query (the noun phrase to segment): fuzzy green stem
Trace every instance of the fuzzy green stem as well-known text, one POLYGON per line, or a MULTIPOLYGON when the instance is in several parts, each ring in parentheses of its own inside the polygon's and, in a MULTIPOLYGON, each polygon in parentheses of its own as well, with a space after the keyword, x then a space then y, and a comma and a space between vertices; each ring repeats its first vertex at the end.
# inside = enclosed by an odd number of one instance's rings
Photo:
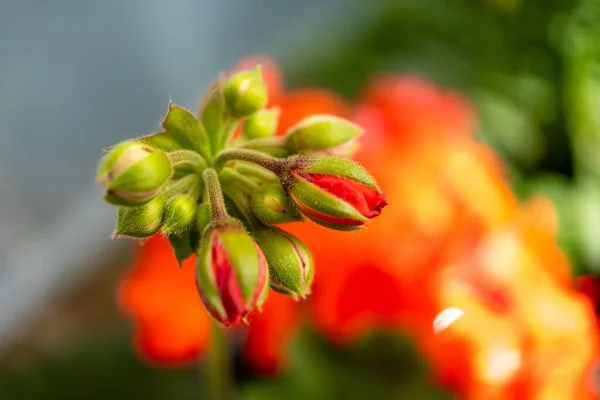
POLYGON ((213 168, 209 168, 204 171, 203 176, 210 203, 212 220, 216 221, 225 219, 229 217, 225 204, 222 190, 217 173, 213 168))
POLYGON ((262 182, 274 182, 278 181, 278 177, 270 171, 258 165, 253 164, 245 162, 238 162, 234 167, 235 170, 243 175, 262 182))
POLYGON ((230 352, 227 331, 215 321, 211 321, 212 329, 213 333, 212 338, 211 348, 207 365, 205 367, 205 372, 203 376, 204 380, 204 384, 207 389, 208 395, 208 399, 213 400, 229 400, 233 398, 233 394, 230 373, 231 368, 230 363, 230 352))
POLYGON ((215 159, 215 167, 220 168, 228 161, 234 160, 245 161, 258 165, 274 173, 279 176, 283 173, 287 164, 287 160, 273 157, 256 150, 246 149, 233 149, 229 150, 226 150, 217 155, 215 159))
POLYGON ((223 186, 232 185, 237 187, 244 192, 249 195, 254 194, 260 187, 260 185, 248 177, 241 174, 233 169, 225 168, 219 172, 219 178, 223 185, 223 186))

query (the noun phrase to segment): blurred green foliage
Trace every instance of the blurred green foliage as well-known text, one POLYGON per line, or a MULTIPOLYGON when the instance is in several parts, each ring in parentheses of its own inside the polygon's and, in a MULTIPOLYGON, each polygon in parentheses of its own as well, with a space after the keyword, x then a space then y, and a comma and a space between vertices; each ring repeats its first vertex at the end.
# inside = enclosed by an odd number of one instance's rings
MULTIPOLYGON (((356 400, 370 398, 445 400, 448 395, 433 386, 428 377, 426 368, 409 341, 393 336, 377 335, 355 344, 348 349, 334 348, 312 332, 306 331, 294 341, 291 351, 291 365, 286 374, 277 379, 256 377, 246 374, 237 374, 238 398, 251 400, 274 399, 307 399, 322 400, 339 399, 356 400)), ((207 398, 201 382, 201 369, 197 367, 162 369, 142 364, 132 353, 128 332, 119 332, 112 337, 81 344, 70 349, 68 353, 24 366, 10 372, 0 373, 0 399, 11 400, 73 400, 77 399, 186 400, 207 398)))

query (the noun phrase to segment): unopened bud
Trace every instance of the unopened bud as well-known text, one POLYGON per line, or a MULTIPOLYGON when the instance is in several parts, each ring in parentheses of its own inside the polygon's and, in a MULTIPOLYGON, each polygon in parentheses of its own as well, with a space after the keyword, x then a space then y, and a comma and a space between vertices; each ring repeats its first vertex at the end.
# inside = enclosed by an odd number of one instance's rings
POLYGON ((245 231, 240 222, 233 219, 227 219, 211 224, 204 233, 198 253, 197 262, 197 286, 203 302, 210 313, 216 320, 227 326, 237 323, 246 317, 249 312, 256 307, 260 307, 260 303, 264 298, 264 293, 268 284, 268 267, 263 252, 250 235, 245 231))
POLYGON ((270 285, 276 291, 296 297, 305 297, 309 294, 314 274, 314 265, 311 253, 299 239, 289 233, 277 228, 265 228, 254 233, 256 239, 263 251, 269 267, 270 285))
POLYGON ((165 196, 161 194, 144 204, 136 207, 120 207, 118 213, 116 228, 112 236, 123 236, 135 238, 143 238, 150 237, 158 231, 161 225, 163 218, 163 214, 166 201, 165 196))
POLYGON ((388 204, 383 193, 375 181, 365 169, 351 160, 328 156, 315 156, 313 157, 299 157, 293 161, 284 183, 288 194, 304 215, 323 226, 339 230, 352 230, 359 229, 369 220, 379 215, 383 207, 388 204))
POLYGON ((196 204, 195 200, 189 194, 181 194, 174 197, 167 202, 165 209, 165 213, 162 231, 165 234, 177 234, 185 231, 190 228, 194 219, 196 204))
POLYGON ((345 119, 329 115, 313 115, 302 120, 290 129, 286 136, 286 143, 288 150, 291 154, 297 153, 318 152, 336 156, 348 157, 354 152, 357 146, 357 138, 363 133, 363 129, 358 125, 351 122, 345 119))
POLYGON ((231 76, 224 87, 224 95, 227 106, 234 117, 246 117, 253 114, 265 106, 267 102, 267 89, 263 79, 260 66, 258 66, 252 70, 238 72, 231 76))
POLYGON ((274 183, 261 188, 253 195, 251 203, 252 211, 259 221, 268 225, 277 224, 295 221, 301 221, 302 219, 296 207, 290 203, 288 197, 279 183, 274 183))
POLYGON ((266 109, 260 110, 246 119, 243 124, 242 133, 243 138, 247 140, 267 137, 271 136, 276 132, 280 114, 280 108, 273 108, 271 109, 266 109))
POLYGON ((97 175, 97 181, 105 190, 104 198, 107 202, 118 205, 135 206, 147 202, 159 193, 171 175, 171 167, 169 159, 165 153, 143 144, 131 141, 127 141, 116 146, 107 154, 100 164, 97 175))

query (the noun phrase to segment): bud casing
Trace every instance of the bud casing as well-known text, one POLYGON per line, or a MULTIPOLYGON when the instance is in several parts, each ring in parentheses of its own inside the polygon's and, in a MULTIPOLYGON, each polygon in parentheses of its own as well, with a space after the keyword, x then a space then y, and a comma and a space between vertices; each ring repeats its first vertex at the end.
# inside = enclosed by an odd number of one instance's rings
POLYGON ((254 234, 257 241, 264 253, 269 266, 270 286, 275 290, 282 293, 290 295, 296 298, 300 297, 303 298, 310 294, 310 289, 314 275, 314 265, 312 255, 303 243, 297 238, 289 233, 277 228, 266 228, 256 231, 254 234))
POLYGON ((239 118, 248 117, 264 107, 267 102, 267 89, 262 74, 260 66, 258 66, 254 69, 235 73, 228 79, 224 87, 223 92, 226 104, 232 115, 239 118))
POLYGON ((169 159, 166 154, 161 151, 133 141, 128 141, 115 146, 105 157, 100 164, 97 175, 97 181, 105 190, 104 199, 108 202, 116 205, 131 206, 141 205, 147 202, 159 193, 171 175, 171 167, 169 159))
POLYGON ((179 234, 189 229, 194 221, 196 205, 194 198, 187 194, 179 194, 168 200, 168 201, 165 207, 164 219, 162 228, 162 232, 167 235, 172 234, 179 234))
POLYGON ((136 207, 119 207, 116 226, 113 236, 121 236, 135 238, 146 238, 151 236, 158 232, 163 220, 163 216, 166 200, 165 196, 161 194, 155 197, 146 203, 136 207))
POLYGON ((353 230, 361 228, 367 221, 379 215, 383 207, 388 204, 383 193, 375 181, 365 169, 351 160, 328 156, 316 156, 312 157, 299 157, 291 163, 287 178, 284 183, 288 194, 304 215, 323 226, 338 230, 353 230))
POLYGON ((230 218, 209 224, 203 235, 198 253, 196 282, 202 299, 207 309, 216 320, 227 326, 237 323, 245 318, 250 311, 256 307, 261 305, 268 282, 268 267, 263 252, 253 239, 245 230, 239 221, 230 218))
POLYGON ((274 135, 277 129, 279 118, 281 112, 279 108, 272 108, 270 109, 263 109, 250 116, 244 121, 242 129, 242 137, 247 140, 263 138, 274 135))

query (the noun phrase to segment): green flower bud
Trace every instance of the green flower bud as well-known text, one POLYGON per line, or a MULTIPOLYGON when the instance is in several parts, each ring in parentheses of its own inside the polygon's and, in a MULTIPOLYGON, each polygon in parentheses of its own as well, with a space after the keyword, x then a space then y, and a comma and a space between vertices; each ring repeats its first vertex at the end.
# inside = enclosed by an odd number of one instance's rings
POLYGON ((231 76, 224 87, 224 95, 227 106, 232 115, 239 118, 250 116, 265 106, 267 102, 267 89, 263 79, 260 66, 258 66, 252 70, 239 72, 231 76))
POLYGON ((247 140, 267 137, 271 136, 276 132, 280 114, 281 113, 279 108, 273 108, 271 109, 263 109, 248 117, 244 122, 242 129, 242 137, 247 140))
POLYGON ((100 164, 97 175, 97 181, 105 190, 104 198, 107 202, 117 205, 134 206, 146 203, 160 192, 164 185, 171 175, 171 167, 169 159, 165 153, 143 144, 132 141, 128 141, 115 146, 105 157, 100 164))
POLYGON ((330 155, 348 157, 353 153, 357 146, 356 138, 363 133, 363 129, 358 125, 342 118, 329 115, 313 115, 302 120, 290 129, 286 136, 286 145, 290 153, 322 152, 330 155))
POLYGON ((284 223, 303 220, 295 206, 291 204, 285 192, 279 183, 275 183, 263 187, 254 193, 251 203, 252 212, 258 220, 267 225, 284 223))
POLYGON ((162 231, 165 234, 176 234, 184 232, 190 228, 194 220, 196 205, 195 201, 189 194, 181 194, 174 197, 167 202, 165 209, 165 213, 162 231))
POLYGON ((277 228, 265 228, 254 233, 255 238, 259 245, 263 251, 269 267, 270 283, 271 288, 282 293, 298 297, 305 297, 309 294, 314 275, 314 264, 311 254, 303 243, 297 238, 289 233, 277 228))
POLYGON ((150 237, 158 231, 161 225, 166 201, 166 197, 162 194, 155 197, 148 202, 140 206, 134 207, 120 207, 118 213, 116 228, 112 236, 122 236, 134 238, 143 238, 150 237))

